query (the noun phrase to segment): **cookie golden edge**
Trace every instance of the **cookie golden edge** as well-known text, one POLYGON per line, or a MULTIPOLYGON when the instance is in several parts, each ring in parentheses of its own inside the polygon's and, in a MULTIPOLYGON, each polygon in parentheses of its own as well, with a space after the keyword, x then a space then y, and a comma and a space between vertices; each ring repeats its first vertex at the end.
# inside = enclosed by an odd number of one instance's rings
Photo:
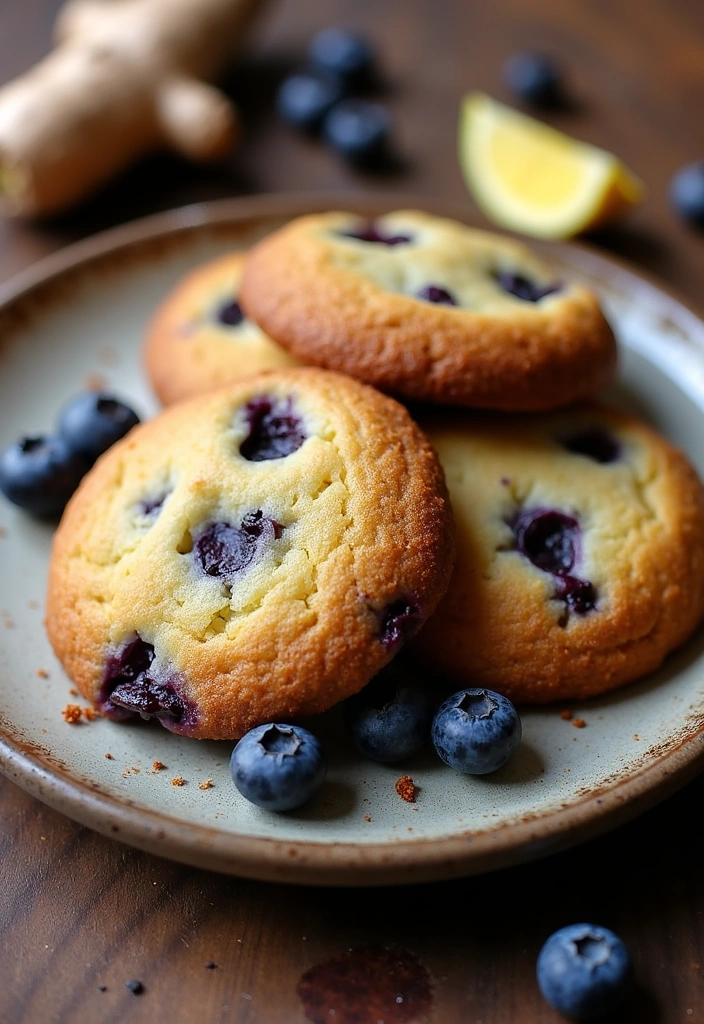
MULTIPOLYGON (((614 378, 618 360, 616 339, 595 292, 580 284, 571 283, 545 307, 518 310, 512 319, 424 302, 410 296, 388 291, 370 279, 335 264, 333 246, 321 244, 320 234, 352 228, 360 223, 359 216, 342 211, 299 217, 258 242, 250 251, 244 269, 240 293, 242 306, 266 333, 302 361, 344 372, 399 398, 506 411, 544 411, 593 397, 614 378)), ((505 235, 472 229, 458 222, 442 221, 455 229, 488 239, 535 260, 532 250, 505 235)), ((439 220, 419 211, 397 211, 392 214, 396 228, 405 220, 412 227, 439 220)))
MULTIPOLYGON (((297 719, 321 713, 361 688, 396 655, 398 647, 384 647, 379 641, 379 614, 398 594, 414 594, 422 611, 421 623, 432 614, 448 584, 454 557, 454 520, 442 469, 429 441, 401 404, 343 375, 309 368, 270 372, 174 405, 135 429, 98 460, 68 504, 53 540, 48 579, 46 627, 51 644, 69 679, 98 710, 102 709, 107 659, 116 653, 110 642, 111 622, 105 582, 97 570, 87 571, 82 542, 95 528, 110 531, 110 519, 96 527, 96 519, 119 485, 127 461, 146 444, 154 453, 173 443, 177 424, 195 423, 201 411, 216 410, 236 396, 239 403, 275 386, 292 389, 313 386, 325 389, 328 405, 345 406, 345 415, 368 419, 364 434, 372 449, 367 463, 384 483, 380 495, 370 497, 374 505, 394 518, 374 526, 384 537, 353 556, 343 553, 322 570, 329 591, 317 611, 317 627, 307 635, 294 621, 278 630, 260 620, 245 651, 219 656, 207 665, 189 648, 178 668, 184 698, 198 707, 198 723, 183 733, 198 739, 235 739, 260 722, 297 719), (340 579, 335 578, 336 563, 341 569, 340 579), (266 650, 276 655, 266 660, 266 650)), ((352 499, 353 511, 360 513, 359 500, 352 499)))

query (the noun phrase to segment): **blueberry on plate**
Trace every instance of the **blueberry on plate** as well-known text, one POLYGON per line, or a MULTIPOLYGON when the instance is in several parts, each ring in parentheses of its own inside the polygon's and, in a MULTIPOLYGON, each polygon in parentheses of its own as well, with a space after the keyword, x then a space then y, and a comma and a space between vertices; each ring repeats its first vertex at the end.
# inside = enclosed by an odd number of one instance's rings
POLYGON ((704 227, 704 161, 699 161, 682 167, 673 177, 670 184, 670 199, 677 212, 687 221, 698 227, 704 227))
POLYGON ((282 119, 293 127, 311 133, 317 132, 329 111, 342 97, 342 89, 338 82, 328 76, 311 73, 299 73, 288 77, 284 80, 278 90, 276 102, 279 115, 282 119))
POLYGON ((432 722, 431 737, 438 756, 453 769, 467 774, 480 775, 493 772, 504 766, 514 755, 521 741, 522 723, 512 702, 499 693, 484 688, 470 688, 459 691, 448 698, 439 707, 432 722))
POLYGON ((391 118, 389 112, 383 105, 360 99, 347 99, 341 101, 333 107, 324 120, 322 129, 324 140, 349 163, 362 167, 374 167, 385 163, 389 154, 389 139, 391 127, 391 118))
POLYGON ((140 422, 136 413, 128 406, 111 395, 98 392, 85 392, 71 399, 59 413, 57 433, 64 439, 71 449, 93 462, 132 428, 140 422))
POLYGON ((558 1011, 576 1020, 590 1020, 608 1013, 620 1004, 627 995, 632 983, 632 964, 629 952, 622 940, 609 929, 588 923, 581 923, 563 927, 552 934, 544 944, 538 956, 536 969, 538 985, 543 996, 558 1011))
POLYGON ((359 693, 347 700, 344 707, 345 719, 351 738, 361 754, 376 762, 390 764, 402 761, 416 754, 429 742, 433 708, 430 699, 421 686, 408 674, 392 665, 380 673, 359 693))
POLYGON ((510 56, 505 62, 503 68, 503 77, 508 87, 524 101, 535 106, 552 106, 558 103, 563 93, 563 85, 558 67, 552 59, 544 55, 531 52, 520 52, 510 56))
POLYGON ((368 85, 373 76, 376 54, 370 41, 362 34, 335 27, 329 27, 318 32, 310 41, 308 54, 311 65, 318 70, 336 77, 346 91, 359 89, 368 85))
POLYGON ((82 455, 71 448, 63 438, 51 436, 22 437, 0 452, 0 490, 8 500, 35 516, 48 519, 58 518, 89 467, 88 463, 82 455))
POLYGON ((230 764, 233 781, 241 795, 258 806, 271 811, 288 811, 303 805, 321 788, 326 775, 326 763, 320 742, 312 733, 303 727, 286 724, 271 723, 255 727, 242 737, 233 750, 230 764))

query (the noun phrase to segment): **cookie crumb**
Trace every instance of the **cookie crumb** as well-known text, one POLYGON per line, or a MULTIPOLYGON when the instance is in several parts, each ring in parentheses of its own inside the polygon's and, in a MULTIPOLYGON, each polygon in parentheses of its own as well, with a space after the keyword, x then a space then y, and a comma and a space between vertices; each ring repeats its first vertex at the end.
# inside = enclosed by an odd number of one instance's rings
POLYGON ((364 816, 364 820, 367 822, 371 822, 372 820, 372 816, 369 814, 365 814, 364 816))
POLYGON ((105 758, 109 760, 113 760, 114 759, 112 754, 110 752, 106 752, 104 755, 105 758))
POLYGON ((68 691, 71 696, 78 696, 79 692, 76 688, 72 687, 68 691))
POLYGON ((572 718, 572 711, 568 709, 564 709, 561 713, 560 717, 564 720, 571 720, 572 718))
POLYGON ((410 803, 415 803, 416 797, 417 789, 412 779, 409 775, 403 775, 395 782, 395 790, 402 799, 410 803))
POLYGON ((5 528, 1 526, 0 527, 0 537, 2 537, 6 536, 7 532, 5 528))
POLYGON ((79 705, 68 703, 61 713, 64 719, 69 724, 76 724, 81 720, 82 711, 79 705))
POLYGON ((85 377, 84 381, 85 389, 89 391, 103 391, 106 387, 106 381, 103 375, 95 373, 91 373, 85 377))
POLYGON ((96 713, 93 707, 88 706, 84 706, 82 710, 83 716, 88 721, 93 721, 96 717, 96 713))
POLYGON ((211 778, 207 778, 207 779, 199 783, 199 789, 204 791, 213 788, 213 783, 211 778))
POLYGON ((172 778, 171 782, 172 786, 180 787, 186 785, 186 780, 180 776, 172 778))
POLYGON ((154 760, 152 767, 152 771, 155 773, 165 769, 167 767, 164 763, 159 760, 154 760))
POLYGON ((49 675, 48 671, 42 668, 36 669, 36 675, 41 678, 48 679, 49 675))
POLYGON ((577 728, 584 728, 586 724, 585 720, 580 718, 576 718, 572 720, 573 726, 577 728))
POLYGON ((136 979, 131 979, 125 983, 125 984, 129 991, 136 995, 142 994, 145 990, 144 986, 142 982, 136 979))

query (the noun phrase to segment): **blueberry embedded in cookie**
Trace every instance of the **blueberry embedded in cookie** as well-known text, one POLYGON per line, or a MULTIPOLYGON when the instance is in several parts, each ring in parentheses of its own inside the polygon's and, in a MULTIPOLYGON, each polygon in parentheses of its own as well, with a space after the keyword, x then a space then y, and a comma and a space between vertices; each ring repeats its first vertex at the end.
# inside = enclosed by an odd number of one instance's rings
POLYGON ((241 379, 253 373, 297 365, 298 361, 291 354, 268 338, 245 314, 237 298, 245 252, 231 252, 204 262, 185 274, 165 296, 149 322, 145 338, 143 357, 148 378, 156 395, 164 405, 241 379))
POLYGON ((348 377, 314 368, 295 368, 261 375, 176 404, 134 430, 91 470, 69 504, 55 536, 49 572, 47 627, 52 644, 71 681, 103 714, 116 720, 154 718, 171 731, 198 738, 235 739, 257 724, 318 713, 361 689, 413 636, 433 612, 448 583, 454 556, 454 522, 438 457, 403 405, 348 377))
POLYGON ((579 283, 567 281, 525 245, 499 234, 472 229, 461 223, 412 210, 400 210, 369 221, 344 211, 298 217, 253 246, 247 258, 240 287, 242 309, 274 340, 303 362, 344 372, 401 398, 505 411, 542 411, 594 397, 615 373, 616 340, 595 293, 579 283))
POLYGON ((704 488, 684 455, 646 424, 633 417, 595 403, 543 415, 502 417, 457 411, 421 416, 419 420, 437 451, 446 474, 458 529, 458 556, 451 583, 435 614, 411 642, 410 654, 462 683, 493 688, 522 704, 587 698, 630 682, 658 668, 669 653, 684 643, 704 617, 704 488))

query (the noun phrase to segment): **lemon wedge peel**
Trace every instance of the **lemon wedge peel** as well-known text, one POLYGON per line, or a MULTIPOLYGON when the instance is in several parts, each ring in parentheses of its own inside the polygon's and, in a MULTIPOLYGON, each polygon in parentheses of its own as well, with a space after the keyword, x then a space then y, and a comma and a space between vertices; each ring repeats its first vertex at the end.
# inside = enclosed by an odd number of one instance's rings
POLYGON ((567 238, 615 221, 644 199, 644 184, 612 153, 571 137, 482 93, 472 93, 465 97, 461 105, 459 135, 459 161, 465 182, 476 203, 489 219, 502 227, 537 238, 554 239, 567 238))

